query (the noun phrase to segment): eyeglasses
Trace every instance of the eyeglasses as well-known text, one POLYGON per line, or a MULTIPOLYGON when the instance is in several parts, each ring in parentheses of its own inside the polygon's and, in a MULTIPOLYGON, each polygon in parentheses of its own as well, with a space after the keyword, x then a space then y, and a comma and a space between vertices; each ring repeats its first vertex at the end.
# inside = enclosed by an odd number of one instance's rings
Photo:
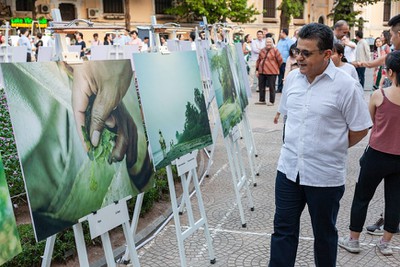
POLYGON ((292 52, 295 57, 301 55, 305 58, 307 58, 311 56, 314 52, 320 51, 320 49, 312 50, 311 51, 307 50, 301 50, 297 48, 293 48, 295 49, 292 49, 292 52))

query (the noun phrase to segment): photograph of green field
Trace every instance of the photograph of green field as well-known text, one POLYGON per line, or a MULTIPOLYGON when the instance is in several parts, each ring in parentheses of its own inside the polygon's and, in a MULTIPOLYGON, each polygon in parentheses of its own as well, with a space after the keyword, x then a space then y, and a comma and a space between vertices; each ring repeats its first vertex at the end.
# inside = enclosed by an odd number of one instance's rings
POLYGON ((238 96, 230 63, 228 58, 227 47, 216 50, 211 50, 207 51, 208 61, 210 65, 212 82, 219 111, 224 137, 225 137, 229 134, 230 130, 240 122, 242 118, 242 110, 238 96))
POLYGON ((78 222, 80 218, 129 195, 134 196, 153 187, 153 166, 151 162, 136 91, 133 79, 133 73, 130 60, 112 60, 108 61, 93 61, 71 66, 62 62, 10 63, 0 65, 18 152, 20 159, 36 236, 37 240, 42 240, 78 222))
POLYGON ((205 102, 199 68, 195 51, 189 51, 187 52, 177 52, 166 55, 158 54, 134 54, 133 56, 146 128, 152 153, 154 165, 158 169, 171 164, 171 162, 179 157, 212 144, 212 140, 209 122, 205 102))
POLYGON ((231 68, 233 72, 233 76, 236 77, 235 82, 237 86, 238 96, 239 94, 239 99, 242 111, 242 113, 249 104, 247 91, 250 90, 248 77, 245 66, 243 51, 240 43, 236 43, 236 44, 227 46, 232 57, 232 66, 231 68))
POLYGON ((17 229, 16 221, 14 216, 13 209, 6 180, 3 163, 0 154, 0 266, 6 262, 11 259, 15 256, 22 251, 19 236, 17 229))

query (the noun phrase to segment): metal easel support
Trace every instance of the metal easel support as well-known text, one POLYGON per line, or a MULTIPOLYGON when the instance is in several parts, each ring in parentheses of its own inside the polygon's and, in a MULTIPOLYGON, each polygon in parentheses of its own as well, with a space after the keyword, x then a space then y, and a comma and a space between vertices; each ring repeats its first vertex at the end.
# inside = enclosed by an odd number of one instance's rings
POLYGON ((197 167, 197 160, 196 162, 197 150, 179 158, 175 162, 179 175, 181 179, 183 192, 183 198, 182 203, 184 203, 186 207, 189 224, 188 229, 182 232, 179 214, 179 209, 177 201, 171 165, 166 166, 169 189, 173 213, 180 257, 181 266, 186 267, 186 259, 184 247, 184 240, 192 235, 196 231, 203 227, 204 227, 204 233, 207 243, 208 251, 211 265, 216 262, 207 220, 203 202, 196 169, 197 167), (196 222, 195 220, 189 194, 189 185, 192 180, 198 201, 198 206, 200 213, 200 218, 196 222))
POLYGON ((248 184, 249 182, 246 175, 242 159, 241 157, 240 148, 238 144, 238 139, 240 138, 240 134, 237 125, 230 132, 228 137, 224 139, 231 171, 233 184, 240 215, 242 226, 243 228, 247 227, 242 204, 241 199, 241 195, 240 190, 244 187, 246 191, 251 211, 254 211, 254 206, 252 196, 248 184))
MULTIPOLYGON (((130 228, 129 229, 129 233, 133 240, 134 242, 134 237, 137 230, 138 223, 140 215, 142 205, 144 196, 144 193, 140 193, 137 197, 136 199, 134 211, 130 228)), ((129 248, 127 245, 125 252, 125 253, 121 259, 120 262, 124 264, 128 264, 131 260, 129 248)), ((125 234, 125 230, 124 228, 124 232, 125 234)))

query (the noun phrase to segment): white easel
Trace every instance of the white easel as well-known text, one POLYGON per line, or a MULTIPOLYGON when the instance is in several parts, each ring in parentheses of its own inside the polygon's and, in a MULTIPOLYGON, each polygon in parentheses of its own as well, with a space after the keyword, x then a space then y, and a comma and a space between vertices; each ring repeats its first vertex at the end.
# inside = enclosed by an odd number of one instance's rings
POLYGON ((168 165, 166 168, 173 213, 178 243, 181 265, 182 267, 186 266, 186 259, 184 247, 184 240, 192 235, 196 231, 203 227, 204 227, 204 235, 206 239, 210 261, 211 265, 216 262, 211 236, 209 231, 207 219, 197 175, 197 151, 195 151, 178 158, 175 162, 179 177, 180 175, 183 192, 181 206, 185 206, 186 208, 189 224, 187 229, 182 232, 180 218, 180 207, 178 206, 175 189, 171 165, 168 165), (191 181, 193 182, 194 188, 198 202, 198 206, 200 214, 200 218, 196 221, 195 220, 192 207, 190 200, 189 187, 191 181))
POLYGON ((241 154, 240 145, 239 147, 238 141, 240 138, 240 133, 237 125, 231 129, 229 136, 224 139, 227 150, 228 156, 232 177, 233 184, 235 192, 237 203, 239 210, 242 226, 244 228, 247 226, 245 218, 241 198, 241 194, 240 192, 243 186, 247 194, 248 199, 251 212, 254 211, 254 206, 252 197, 251 192, 249 186, 249 181, 246 174, 241 154))
MULTIPOLYGON (((122 225, 127 244, 129 251, 129 255, 135 266, 139 267, 140 265, 137 254, 133 237, 129 223, 129 215, 126 201, 131 197, 127 197, 116 202, 82 218, 73 227, 75 240, 80 266, 90 267, 83 233, 82 222, 87 220, 89 223, 90 233, 92 239, 98 236, 101 236, 103 247, 105 254, 107 265, 112 267, 116 267, 110 238, 108 232, 112 229, 120 225, 122 225), (113 217, 109 215, 113 213, 113 217)), ((65 61, 74 64, 80 63, 79 56, 72 52, 68 52, 64 36, 59 33, 56 36, 56 54, 65 61)), ((50 267, 56 236, 56 234, 47 239, 41 267, 50 267)), ((60 9, 52 9, 52 16, 55 21, 61 21, 60 9)))
MULTIPOLYGON (((173 214, 178 245, 181 265, 183 267, 187 266, 184 245, 184 241, 202 227, 204 227, 204 235, 207 241, 207 245, 211 264, 214 264, 216 261, 212 244, 211 236, 209 230, 200 188, 197 175, 197 161, 196 159, 197 155, 197 151, 183 156, 175 160, 174 163, 177 167, 178 173, 180 177, 183 191, 182 204, 186 206, 189 225, 188 224, 188 229, 182 232, 179 214, 180 212, 177 200, 171 164, 166 167, 169 189, 173 214), (189 186, 191 181, 193 182, 194 188, 198 202, 198 208, 200 212, 200 218, 196 221, 193 212, 192 205, 190 201, 189 186)), ((160 50, 159 29, 166 28, 162 25, 157 25, 155 16, 151 17, 152 22, 151 33, 155 42, 155 47, 153 47, 152 52, 160 52, 164 54, 169 54, 164 51, 160 50)))
POLYGON ((205 36, 205 42, 202 42, 199 37, 199 31, 196 26, 196 48, 197 56, 199 64, 203 87, 203 91, 206 98, 206 105, 209 116, 213 118, 212 125, 213 125, 212 132, 212 139, 214 143, 211 146, 210 152, 205 148, 204 150, 209 159, 206 169, 205 173, 207 178, 209 176, 209 172, 213 161, 215 150, 215 143, 219 135, 222 128, 221 123, 218 112, 218 108, 214 108, 213 101, 215 98, 215 94, 213 89, 212 91, 212 85, 211 74, 208 65, 208 61, 206 51, 211 47, 210 33, 208 27, 208 23, 206 17, 203 17, 203 21, 205 36))
MULTIPOLYGON (((255 175, 259 176, 259 172, 257 167, 255 163, 256 154, 256 150, 253 133, 247 114, 247 106, 242 113, 242 120, 240 124, 242 127, 242 134, 245 141, 245 145, 246 147, 248 160, 250 168, 251 179, 254 186, 257 186, 255 175)), ((238 73, 236 71, 232 54, 228 51, 229 61, 234 74, 233 76, 236 88, 239 88, 240 84, 238 79, 244 78, 246 77, 238 77, 238 73)), ((226 39, 230 40, 230 33, 225 33, 226 39)), ((239 59, 244 58, 239 55, 239 59)), ((241 92, 237 92, 238 96, 241 92)), ((237 49, 234 46, 233 49, 237 49)))
MULTIPOLYGON (((244 187, 247 193, 249 202, 250 210, 254 212, 254 206, 252 197, 249 186, 248 187, 249 180, 246 174, 243 162, 241 156, 241 151, 238 142, 240 138, 240 133, 238 127, 239 126, 235 126, 224 140, 225 145, 227 152, 231 171, 235 194, 240 215, 241 219, 242 227, 246 227, 246 223, 242 204, 241 199, 241 195, 240 190, 244 187)), ((206 51, 202 48, 200 54, 200 59, 203 59, 203 68, 199 68, 202 73, 202 77, 206 77, 204 81, 210 81, 206 83, 210 92, 214 92, 210 74, 210 71, 206 61, 205 62, 206 51)), ((219 114, 218 112, 213 112, 213 116, 215 120, 215 125, 213 133, 217 137, 221 128, 219 125, 221 125, 219 114)), ((216 28, 219 24, 212 27, 215 35, 217 31, 216 28)), ((213 102, 214 98, 210 99, 210 106, 213 102)), ((212 160, 213 154, 213 150, 209 159, 212 160)), ((225 35, 225 40, 229 36, 225 35)), ((225 45, 222 42, 221 45, 225 45)))

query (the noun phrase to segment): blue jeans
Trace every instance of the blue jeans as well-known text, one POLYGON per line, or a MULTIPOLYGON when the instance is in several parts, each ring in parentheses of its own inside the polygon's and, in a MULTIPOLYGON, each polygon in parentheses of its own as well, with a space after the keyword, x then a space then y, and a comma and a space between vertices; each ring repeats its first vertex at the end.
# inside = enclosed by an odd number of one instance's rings
POLYGON ((356 69, 359 79, 359 81, 363 88, 364 88, 365 80, 365 75, 366 67, 360 67, 356 68, 356 69))
POLYGON ((271 238, 270 267, 287 267, 294 266, 296 257, 299 239, 300 217, 307 203, 314 235, 314 260, 317 267, 332 267, 336 266, 338 236, 336 226, 337 215, 340 206, 339 202, 343 195, 344 191, 344 186, 334 187, 318 187, 304 186, 299 184, 299 175, 296 183, 288 179, 285 174, 278 171, 276 179, 275 192, 275 202, 276 208, 274 220, 274 232, 271 238))

